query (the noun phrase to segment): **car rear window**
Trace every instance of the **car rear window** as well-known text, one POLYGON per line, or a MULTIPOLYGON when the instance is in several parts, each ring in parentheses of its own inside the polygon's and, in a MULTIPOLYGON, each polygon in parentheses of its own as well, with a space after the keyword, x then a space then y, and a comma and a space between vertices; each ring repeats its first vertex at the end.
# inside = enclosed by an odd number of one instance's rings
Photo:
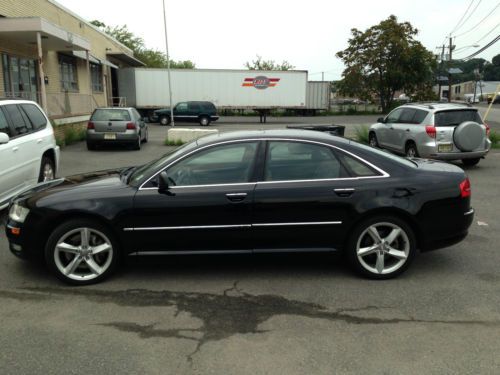
POLYGON ((2 110, 0 108, 0 132, 6 133, 10 138, 11 135, 9 125, 5 116, 2 110))
POLYGON ((28 117, 35 130, 38 130, 45 127, 47 125, 47 121, 45 117, 38 107, 32 104, 21 104, 21 106, 24 111, 28 117))
POLYGON ((97 109, 93 114, 91 120, 94 121, 130 121, 130 115, 128 110, 124 109, 97 109))
POLYGON ((435 116, 434 126, 455 126, 460 124, 466 121, 473 121, 482 124, 482 121, 477 111, 475 110, 451 110, 447 111, 443 111, 435 113, 434 118, 435 116))

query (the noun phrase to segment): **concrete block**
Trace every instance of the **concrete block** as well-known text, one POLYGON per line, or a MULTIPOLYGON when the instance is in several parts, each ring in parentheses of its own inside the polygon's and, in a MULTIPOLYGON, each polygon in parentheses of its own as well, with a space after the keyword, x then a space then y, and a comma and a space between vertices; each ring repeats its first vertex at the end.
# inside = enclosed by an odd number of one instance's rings
POLYGON ((216 129, 209 129, 187 128, 170 128, 167 133, 168 140, 173 142, 180 141, 185 143, 209 134, 217 134, 219 131, 216 129))

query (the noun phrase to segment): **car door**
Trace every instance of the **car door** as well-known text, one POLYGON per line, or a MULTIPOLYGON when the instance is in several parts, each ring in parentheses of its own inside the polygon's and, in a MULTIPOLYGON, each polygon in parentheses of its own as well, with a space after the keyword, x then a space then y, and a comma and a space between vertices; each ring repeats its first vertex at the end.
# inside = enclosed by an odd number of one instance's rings
POLYGON ((251 214, 254 190, 256 183, 252 182, 255 162, 259 147, 259 141, 247 141, 215 145, 197 151, 175 162, 165 169, 171 185, 166 193, 159 193, 158 188, 158 175, 141 187, 136 194, 134 204, 134 236, 138 250, 149 252, 187 252, 251 251, 251 214))
POLYGON ((40 149, 37 144, 31 123, 25 114, 17 104, 8 104, 3 106, 4 112, 11 125, 12 133, 12 140, 8 143, 15 156, 15 162, 16 170, 15 174, 20 180, 21 187, 30 186, 37 182, 38 174, 35 172, 39 170, 41 160, 40 149))
MULTIPOLYGON (((345 229, 349 223, 350 218, 354 217, 356 198, 364 192, 357 191, 356 178, 352 178, 350 173, 338 154, 329 146, 301 141, 268 141, 266 157, 262 180, 258 182, 255 190, 252 226, 255 250, 257 252, 299 250, 331 250, 345 239, 345 229)), ((368 169, 368 174, 374 173, 368 169)))
POLYGON ((396 140, 395 129, 394 127, 397 123, 401 114, 403 110, 402 108, 398 108, 394 110, 386 117, 384 126, 382 130, 382 139, 378 140, 380 145, 385 148, 396 149, 396 140))
MULTIPOLYGON (((16 155, 12 141, 10 139, 9 142, 4 144, 0 144, 0 206, 17 190, 21 187, 24 181, 23 181, 21 173, 17 167, 16 162, 16 155)), ((0 132, 5 133, 10 137, 13 135, 6 117, 1 107, 0 108, 0 132)))
POLYGON ((198 118, 201 112, 200 104, 196 102, 190 102, 189 104, 188 102, 189 121, 198 121, 198 118))
POLYGON ((185 121, 189 120, 188 102, 180 102, 175 106, 174 111, 174 117, 176 121, 185 121))
POLYGON ((404 108, 400 114, 397 122, 392 125, 393 129, 391 133, 393 138, 392 141, 392 147, 397 151, 403 153, 405 152, 405 148, 406 142, 410 136, 413 120, 417 109, 411 108, 404 108))

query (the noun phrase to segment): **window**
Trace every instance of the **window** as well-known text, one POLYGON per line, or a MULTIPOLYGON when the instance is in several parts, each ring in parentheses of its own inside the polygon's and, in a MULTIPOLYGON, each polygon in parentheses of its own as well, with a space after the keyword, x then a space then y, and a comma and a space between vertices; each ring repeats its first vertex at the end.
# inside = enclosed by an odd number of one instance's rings
POLYGON ((32 104, 22 104, 21 106, 25 113, 29 119, 34 129, 38 130, 46 127, 47 121, 45 117, 38 107, 32 104))
POLYGON ((329 179, 348 176, 339 161, 330 148, 313 144, 298 142, 274 141, 276 142, 269 142, 266 161, 264 177, 265 181, 294 180, 329 179))
POLYGON ((249 182, 251 177, 257 146, 257 142, 243 142, 241 143, 218 146, 198 152, 193 155, 182 160, 168 169, 167 171, 170 183, 175 186, 222 184, 241 183, 249 182))
POLYGON ((351 177, 359 177, 376 176, 381 174, 359 160, 349 155, 343 153, 339 153, 339 156, 348 172, 351 177))
POLYGON ((73 91, 78 91, 77 65, 75 58, 69 56, 63 55, 59 55, 60 80, 62 90, 73 91))
POLYGON ((6 118, 2 110, 0 108, 0 132, 5 133, 10 137, 11 136, 11 132, 6 118))
POLYGON ((394 123, 398 122, 399 117, 403 109, 399 108, 400 109, 396 109, 389 114, 386 119, 386 123, 394 123))
POLYGON ((31 125, 27 119, 26 115, 22 112, 20 110, 17 105, 12 104, 4 106, 4 108, 9 116, 14 129, 14 132, 13 136, 21 135, 27 133, 31 131, 31 125))
POLYGON ((415 115, 413 119, 413 123, 418 124, 422 123, 422 122, 426 117, 428 113, 427 111, 421 110, 416 110, 415 115))
POLYGON ((197 103, 189 103, 188 106, 190 112, 200 112, 200 105, 197 103))
POLYGON ((179 103, 175 108, 176 111, 181 111, 179 112, 187 111, 188 107, 188 104, 186 103, 179 103))
POLYGON ((482 124, 482 121, 477 111, 475 110, 451 110, 449 111, 444 111, 435 113, 435 126, 454 126, 466 121, 473 121, 482 124))
POLYGON ((91 117, 91 121, 131 121, 130 115, 128 110, 124 109, 98 109, 94 111, 91 117))
POLYGON ((102 69, 101 65, 91 63, 90 65, 90 69, 92 86, 92 91, 97 92, 102 92, 103 90, 102 73, 102 69))

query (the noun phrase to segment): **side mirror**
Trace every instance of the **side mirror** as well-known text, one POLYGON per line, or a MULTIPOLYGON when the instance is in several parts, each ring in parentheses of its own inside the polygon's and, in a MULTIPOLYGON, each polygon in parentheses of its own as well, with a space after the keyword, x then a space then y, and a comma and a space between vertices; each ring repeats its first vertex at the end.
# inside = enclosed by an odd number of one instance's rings
POLYGON ((379 117, 377 120, 377 122, 381 123, 385 123, 385 121, 384 117, 379 117))
POLYGON ((162 194, 168 193, 169 187, 169 185, 167 173, 166 171, 162 171, 159 175, 158 188, 158 192, 162 194))
POLYGON ((10 138, 9 138, 8 134, 1 132, 0 133, 0 144, 5 144, 9 142, 10 138))

